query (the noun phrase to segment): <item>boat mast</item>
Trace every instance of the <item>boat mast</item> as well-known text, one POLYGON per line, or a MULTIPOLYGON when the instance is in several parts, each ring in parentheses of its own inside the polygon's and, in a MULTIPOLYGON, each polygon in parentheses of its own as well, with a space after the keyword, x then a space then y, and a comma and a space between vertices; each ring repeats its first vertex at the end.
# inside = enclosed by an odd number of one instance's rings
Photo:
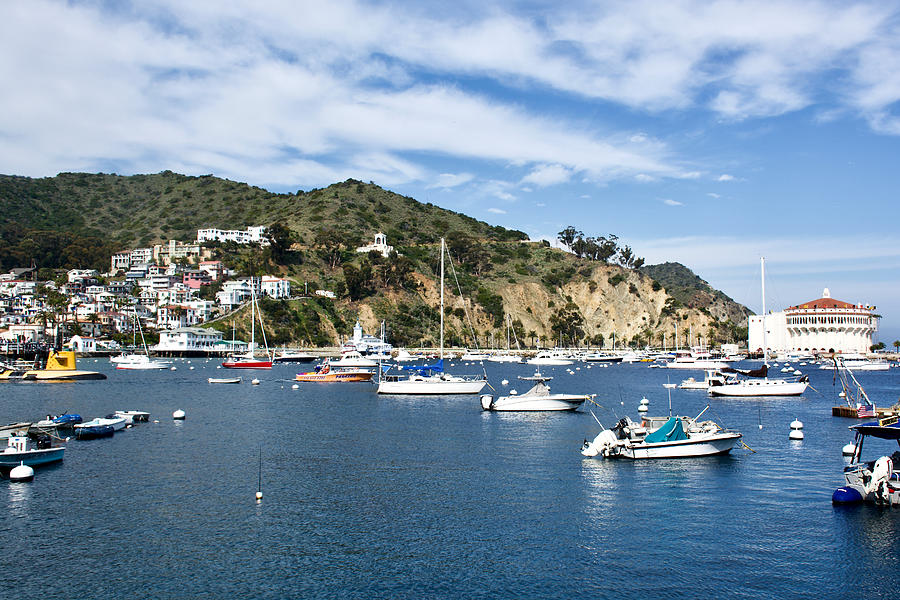
POLYGON ((763 338, 763 354, 764 364, 767 368, 767 344, 766 321, 766 303, 765 288, 764 265, 764 257, 761 257, 761 283, 762 305, 762 316, 763 338))
POLYGON ((252 357, 255 353, 255 295, 253 278, 251 275, 250 280, 251 302, 251 336, 250 349, 249 353, 252 357))
POLYGON ((440 287, 441 285, 440 294, 440 345, 439 358, 443 360, 444 334, 444 255, 445 243, 444 238, 441 238, 441 250, 440 273, 440 287))

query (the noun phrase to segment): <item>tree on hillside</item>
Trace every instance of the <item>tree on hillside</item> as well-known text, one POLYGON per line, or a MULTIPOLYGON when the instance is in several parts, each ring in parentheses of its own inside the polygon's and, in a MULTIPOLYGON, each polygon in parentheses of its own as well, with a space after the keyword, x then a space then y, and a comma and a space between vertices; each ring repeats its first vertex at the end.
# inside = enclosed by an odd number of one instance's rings
POLYGON ((895 349, 895 352, 900 352, 900 340, 895 340, 892 345, 895 349))
POLYGON ((565 306, 558 309, 550 318, 551 330, 559 337, 568 341, 580 340, 584 335, 584 319, 575 303, 570 301, 565 306))
POLYGON ((570 225, 558 233, 558 240, 572 251, 575 240, 579 238, 583 238, 584 234, 570 225))
POLYGON ((294 232, 281 222, 276 222, 269 226, 266 231, 265 238, 269 243, 267 251, 270 259, 276 264, 285 264, 285 260, 286 256, 289 251, 294 240, 294 232))

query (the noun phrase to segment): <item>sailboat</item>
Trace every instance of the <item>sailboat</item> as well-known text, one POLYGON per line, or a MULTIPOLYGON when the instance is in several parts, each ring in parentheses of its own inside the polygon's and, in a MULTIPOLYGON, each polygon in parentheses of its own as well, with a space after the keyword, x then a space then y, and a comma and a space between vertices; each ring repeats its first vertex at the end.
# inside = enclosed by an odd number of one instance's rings
MULTIPOLYGON (((492 362, 511 363, 520 363, 522 359, 521 356, 515 354, 511 354, 510 347, 510 330, 515 334, 511 322, 511 318, 509 314, 506 315, 507 327, 507 344, 505 353, 498 353, 490 355, 487 360, 492 362)), ((519 345, 516 337, 515 343, 516 342, 517 349, 519 349, 519 345)))
POLYGON ((165 370, 170 368, 172 362, 156 359, 152 359, 149 354, 144 335, 135 311, 134 314, 134 340, 133 344, 136 345, 136 334, 139 329, 141 337, 143 352, 124 353, 109 360, 116 364, 116 370, 165 370))
POLYGON ((253 282, 251 278, 251 339, 248 352, 244 354, 233 355, 221 364, 226 368, 257 369, 272 369, 273 360, 268 348, 260 312, 256 300, 253 282), (255 328, 256 318, 259 318, 260 328, 262 333, 265 350, 265 358, 256 358, 255 328))
POLYGON ((803 394, 809 384, 809 376, 802 376, 790 378, 768 378, 766 331, 765 317, 766 312, 764 262, 764 256, 761 260, 762 297, 763 317, 762 323, 763 331, 763 366, 757 370, 740 370, 726 367, 718 370, 723 373, 735 375, 723 381, 711 381, 707 393, 712 396, 741 397, 786 396, 798 396, 803 394))
POLYGON ((409 372, 409 375, 395 374, 388 374, 389 370, 395 366, 386 366, 382 368, 377 392, 383 394, 408 395, 438 395, 461 394, 478 394, 487 383, 485 376, 455 376, 444 372, 443 358, 444 344, 444 256, 446 252, 445 240, 441 237, 440 286, 440 353, 438 362, 432 365, 416 366, 397 366, 397 370, 409 372))

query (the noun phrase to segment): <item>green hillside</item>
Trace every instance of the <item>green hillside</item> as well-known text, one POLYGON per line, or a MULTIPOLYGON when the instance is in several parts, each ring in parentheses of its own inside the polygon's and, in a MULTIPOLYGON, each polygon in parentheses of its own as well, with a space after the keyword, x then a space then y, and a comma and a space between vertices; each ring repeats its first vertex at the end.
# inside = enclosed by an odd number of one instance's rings
MULTIPOLYGON (((741 323, 748 311, 712 288, 682 265, 671 263, 634 269, 614 256, 590 260, 532 241, 522 232, 505 229, 353 179, 321 189, 281 194, 211 176, 190 177, 166 171, 158 174, 128 176, 69 173, 42 179, 0 175, 0 270, 34 263, 43 268, 92 267, 107 271, 111 253, 174 239, 193 241, 199 228, 243 229, 255 225, 268 225, 274 242, 268 247, 208 244, 208 250, 240 274, 279 274, 293 280, 295 291, 324 289, 336 292, 338 300, 295 300, 265 305, 279 343, 322 344, 348 334, 357 318, 362 318, 369 332, 379 320, 387 320, 394 344, 423 345, 434 343, 438 319, 436 290, 439 238, 446 238, 455 267, 448 277, 447 334, 454 343, 471 344, 468 310, 481 339, 494 333, 505 340, 505 314, 512 314, 519 338, 597 342, 612 335, 619 339, 652 340, 679 324, 694 320, 696 329, 710 327, 708 339, 734 337, 735 323, 741 323), (380 230, 399 253, 386 260, 377 253, 359 254, 354 248, 370 242, 380 230)), ((203 292, 211 298, 215 288, 203 292)))

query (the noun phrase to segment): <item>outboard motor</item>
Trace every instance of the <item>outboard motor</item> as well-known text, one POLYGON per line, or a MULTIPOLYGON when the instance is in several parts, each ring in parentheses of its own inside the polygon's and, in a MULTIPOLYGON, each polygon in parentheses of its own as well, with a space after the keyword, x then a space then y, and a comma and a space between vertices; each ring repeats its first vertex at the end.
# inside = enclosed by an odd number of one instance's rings
POLYGON ((893 463, 890 457, 884 456, 876 460, 872 473, 872 477, 866 486, 866 492, 874 494, 875 504, 886 505, 890 505, 891 501, 891 490, 888 484, 890 477, 893 472, 893 463))
POLYGON ((486 394, 481 396, 481 404, 484 410, 491 410, 493 403, 493 395, 486 394))

